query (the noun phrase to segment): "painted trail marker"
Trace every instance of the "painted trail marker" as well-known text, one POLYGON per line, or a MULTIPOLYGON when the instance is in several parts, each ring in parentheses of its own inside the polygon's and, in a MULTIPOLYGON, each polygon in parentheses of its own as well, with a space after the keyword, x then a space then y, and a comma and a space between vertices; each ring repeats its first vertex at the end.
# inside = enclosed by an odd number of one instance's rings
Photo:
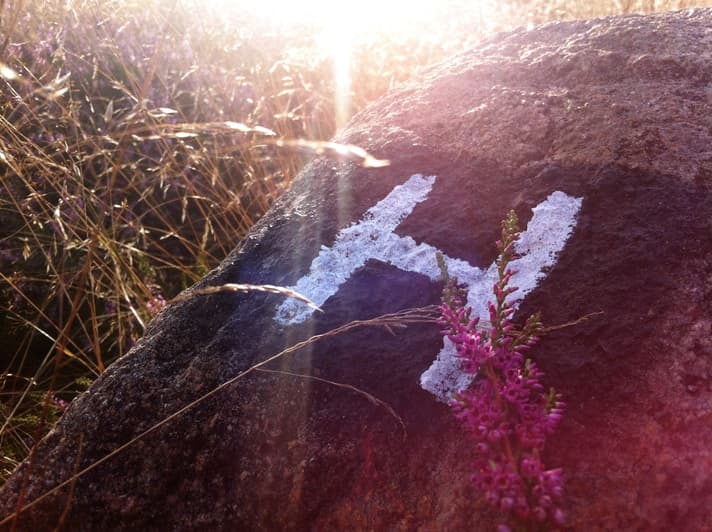
MULTIPOLYGON (((380 260, 403 270, 425 275, 435 282, 440 276, 436 256, 438 249, 425 243, 417 244, 412 237, 396 235, 394 231, 412 212, 416 205, 426 200, 437 177, 415 174, 404 183, 395 187, 386 197, 368 210, 360 221, 340 231, 332 248, 323 246, 311 265, 308 273, 297 281, 291 288, 308 297, 320 307, 358 269, 371 259, 380 260)), ((516 273, 512 279, 512 285, 520 288, 510 295, 510 299, 523 299, 546 274, 544 270, 554 265, 558 254, 563 248, 575 225, 582 201, 557 190, 533 209, 533 216, 516 245, 516 251, 521 257, 511 263, 516 273)), ((484 323, 488 320, 487 302, 491 297, 491 288, 497 278, 496 263, 483 270, 463 260, 450 257, 443 254, 449 273, 468 287, 468 304, 484 323)), ((453 343, 446 339, 444 346, 431 366, 421 377, 421 386, 442 400, 447 400, 454 391, 461 390, 469 384, 471 377, 460 372, 453 343)), ((282 325, 296 324, 305 321, 314 310, 294 299, 287 299, 277 309, 275 320, 282 325)))
MULTIPOLYGON (((510 263, 510 268, 515 272, 509 285, 518 287, 518 290, 508 296, 508 300, 523 300, 546 275, 546 269, 553 266, 576 224, 576 217, 581 208, 582 198, 575 198, 557 190, 533 209, 533 216, 515 245, 515 251, 521 256, 510 263)), ((431 366, 421 376, 420 383, 422 387, 443 401, 448 402, 453 392, 465 389, 471 383, 472 375, 464 373, 460 370, 455 347, 449 339, 444 338, 444 346, 431 366)), ((479 316, 482 323, 489 323, 489 314, 487 303, 492 297, 492 287, 497 280, 497 266, 493 262, 474 283, 466 281, 468 292, 467 304, 472 308, 473 316, 479 316)))
MULTIPOLYGON (((434 280, 438 278, 439 272, 435 258, 437 249, 426 244, 417 244, 412 237, 400 237, 393 232, 412 212, 416 205, 426 199, 437 177, 417 174, 410 177, 404 184, 396 186, 389 194, 366 212, 362 220, 340 231, 332 248, 323 247, 312 263, 308 274, 298 280, 292 288, 298 292, 304 294, 320 306, 359 268, 370 259, 376 259, 393 265, 403 270, 421 273, 434 280)), ((303 322, 312 314, 313 310, 296 301, 286 300, 279 306, 275 320, 285 325, 303 322)), ((479 269, 471 266, 465 260, 447 259, 448 269, 459 278, 473 278, 479 275, 479 269)))

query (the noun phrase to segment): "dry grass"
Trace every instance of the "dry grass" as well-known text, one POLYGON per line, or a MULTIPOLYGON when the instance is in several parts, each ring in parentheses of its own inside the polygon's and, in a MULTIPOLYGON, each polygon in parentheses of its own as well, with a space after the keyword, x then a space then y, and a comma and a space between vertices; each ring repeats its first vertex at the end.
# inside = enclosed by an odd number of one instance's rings
MULTIPOLYGON (((315 150, 374 166, 384 164, 356 148, 324 143, 334 133, 336 95, 332 60, 312 49, 313 34, 296 25, 280 32, 270 30, 269 21, 244 16, 237 27, 219 13, 196 12, 200 2, 157 0, 0 0, 0 211, 0 344, 4 349, 0 371, 0 477, 4 479, 60 415, 64 405, 133 345, 150 319, 171 299, 219 263, 286 187, 315 150)), ((428 64, 445 57, 478 39, 481 32, 556 19, 689 7, 695 2, 612 2, 489 2, 498 16, 485 19, 467 11, 468 2, 452 2, 457 11, 418 34, 373 36, 359 41, 353 53, 351 107, 354 112, 428 64)))

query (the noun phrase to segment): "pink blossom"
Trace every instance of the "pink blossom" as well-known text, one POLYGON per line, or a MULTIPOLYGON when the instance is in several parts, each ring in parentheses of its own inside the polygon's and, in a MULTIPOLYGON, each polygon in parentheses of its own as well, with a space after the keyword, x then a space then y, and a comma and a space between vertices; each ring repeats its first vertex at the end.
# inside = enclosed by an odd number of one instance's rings
MULTIPOLYGON (((476 376, 469 388, 453 396, 451 409, 473 442, 473 483, 488 504, 502 512, 516 525, 547 524, 559 528, 566 523, 561 507, 564 481, 562 469, 546 470, 541 460, 546 439, 557 427, 563 415, 564 404, 553 390, 546 392, 542 383, 544 375, 535 362, 524 355, 537 341, 542 327, 537 317, 530 317, 521 328, 512 321, 515 305, 506 298, 518 288, 507 286, 514 272, 507 268, 513 257, 513 245, 519 235, 514 212, 502 224, 502 238, 497 243, 500 254, 497 262, 499 279, 493 286, 494 299, 488 305, 491 326, 483 331, 477 319, 470 319, 471 309, 466 307, 456 279, 449 278, 443 269, 446 286, 444 291, 440 322, 444 327, 443 334, 453 342, 463 371, 476 376)), ((498 531, 512 530, 508 524, 501 524, 498 531)))

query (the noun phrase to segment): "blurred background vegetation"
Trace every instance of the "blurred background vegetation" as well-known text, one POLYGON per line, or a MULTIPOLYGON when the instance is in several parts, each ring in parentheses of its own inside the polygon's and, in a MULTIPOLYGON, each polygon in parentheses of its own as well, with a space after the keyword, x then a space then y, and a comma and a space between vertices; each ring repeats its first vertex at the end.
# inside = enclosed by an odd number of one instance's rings
POLYGON ((654 0, 585 1, 548 0, 404 2, 264 1, 255 3, 209 0, 0 0, 0 482, 24 458, 71 401, 140 337, 147 322, 176 294, 199 279, 230 252, 297 174, 310 155, 270 143, 274 138, 326 140, 356 111, 427 66, 464 49, 497 31, 555 20, 688 8, 705 2, 654 0))

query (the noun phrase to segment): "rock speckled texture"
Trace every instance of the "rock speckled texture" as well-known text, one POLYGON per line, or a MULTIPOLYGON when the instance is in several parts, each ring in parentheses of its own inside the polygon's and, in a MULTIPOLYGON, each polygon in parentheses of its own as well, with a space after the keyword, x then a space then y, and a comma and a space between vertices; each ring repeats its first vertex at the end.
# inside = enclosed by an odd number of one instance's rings
MULTIPOLYGON (((533 207, 557 189, 584 199, 575 231, 546 278, 521 306, 521 316, 540 309, 547 325, 562 324, 595 311, 603 315, 547 335, 534 352, 550 383, 566 396, 569 413, 547 449, 547 462, 567 470, 569 524, 573 530, 710 530, 712 518, 712 9, 554 24, 500 35, 438 67, 359 114, 337 140, 357 144, 394 163, 386 169, 367 170, 322 159, 314 161, 235 252, 200 285, 236 282, 292 285, 305 273, 322 245, 331 246, 338 233, 415 172, 439 176, 430 195, 396 230, 484 268, 493 261, 499 221, 510 208, 526 223, 533 207)), ((315 380, 273 373, 254 373, 201 403, 75 481, 64 530, 493 530, 494 517, 477 503, 468 481, 468 444, 446 407, 418 386, 419 375, 430 365, 441 344, 437 325, 422 325, 392 334, 376 328, 360 329, 316 343, 268 367, 354 385, 387 402, 402 417, 407 433, 387 411, 354 392, 315 380)), ((32 499, 244 369, 295 342, 352 320, 438 302, 440 287, 424 276, 370 260, 324 305, 325 313, 300 325, 280 327, 272 320, 281 297, 262 293, 197 296, 169 307, 151 323, 144 338, 74 403, 38 449, 31 468, 24 501, 32 499)), ((50 530, 59 522, 70 492, 66 489, 20 514, 17 530, 50 530)), ((23 465, 0 491, 0 516, 13 511, 28 464, 23 465)))

